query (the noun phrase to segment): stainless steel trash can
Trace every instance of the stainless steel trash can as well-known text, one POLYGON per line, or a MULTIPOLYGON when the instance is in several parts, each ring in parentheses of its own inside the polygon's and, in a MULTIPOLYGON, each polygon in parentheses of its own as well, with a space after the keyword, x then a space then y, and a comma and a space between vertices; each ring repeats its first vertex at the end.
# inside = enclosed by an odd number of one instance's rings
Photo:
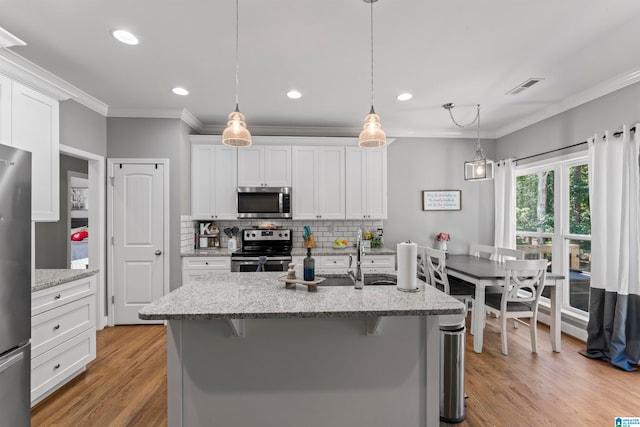
POLYGON ((440 328, 440 340, 441 344, 440 359, 440 419, 445 422, 452 423, 458 423, 464 420, 466 416, 464 382, 465 328, 464 316, 441 316, 439 324, 440 328))

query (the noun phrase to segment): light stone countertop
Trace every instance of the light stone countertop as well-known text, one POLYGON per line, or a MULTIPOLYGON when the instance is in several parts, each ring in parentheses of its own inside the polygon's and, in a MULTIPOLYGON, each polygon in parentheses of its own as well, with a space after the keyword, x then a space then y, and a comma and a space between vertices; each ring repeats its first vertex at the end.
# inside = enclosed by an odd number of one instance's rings
POLYGON ((366 286, 361 290, 357 290, 352 286, 318 286, 317 292, 308 292, 305 285, 297 285, 292 289, 286 289, 284 283, 276 279, 283 276, 283 272, 263 272, 259 273, 222 273, 210 274, 191 281, 167 295, 142 308, 139 312, 139 318, 145 320, 190 320, 235 319, 363 317, 378 316, 414 316, 456 314, 464 313, 464 304, 418 280, 419 292, 409 293, 399 291, 396 286, 366 286))
MULTIPOLYGON (((312 256, 334 256, 347 255, 351 254, 354 255, 358 252, 354 246, 349 246, 344 248, 335 249, 332 247, 316 247, 311 249, 312 253, 312 256)), ((365 248, 365 257, 368 255, 396 255, 396 250, 384 247, 382 248, 365 248)), ((292 249, 292 256, 306 256, 307 248, 301 248, 297 247, 292 249)))
POLYGON ((72 281, 88 277, 96 274, 100 271, 96 269, 93 270, 81 269, 35 269, 34 282, 32 288, 32 292, 35 292, 72 281))
POLYGON ((229 257, 236 250, 230 250, 227 248, 205 248, 201 249, 192 249, 181 252, 181 257, 229 257))
MULTIPOLYGON (((181 253, 181 257, 229 257, 235 251, 224 248, 207 248, 205 249, 190 249, 181 253)), ((355 247, 350 246, 343 249, 334 249, 331 247, 318 247, 312 248, 312 256, 337 256, 350 254, 355 255, 357 251, 355 247)), ((395 255, 397 250, 382 247, 384 248, 371 248, 365 249, 365 255, 395 255)), ((292 249, 292 256, 306 256, 307 248, 296 247, 292 249)))

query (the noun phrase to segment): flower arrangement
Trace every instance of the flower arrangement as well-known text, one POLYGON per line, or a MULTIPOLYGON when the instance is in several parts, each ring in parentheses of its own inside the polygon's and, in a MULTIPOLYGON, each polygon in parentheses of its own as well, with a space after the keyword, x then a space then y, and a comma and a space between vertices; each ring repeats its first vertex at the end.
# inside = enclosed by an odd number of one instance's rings
POLYGON ((450 235, 446 233, 440 233, 436 236, 436 240, 439 241, 449 241, 450 239, 450 235))

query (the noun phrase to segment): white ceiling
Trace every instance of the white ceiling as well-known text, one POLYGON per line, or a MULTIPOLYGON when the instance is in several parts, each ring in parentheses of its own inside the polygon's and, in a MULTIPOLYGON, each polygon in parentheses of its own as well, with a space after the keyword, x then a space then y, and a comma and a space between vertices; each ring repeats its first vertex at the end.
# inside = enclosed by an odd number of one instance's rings
MULTIPOLYGON (((476 102, 482 105, 482 135, 487 137, 501 136, 553 114, 640 80, 640 0, 381 0, 374 4, 375 106, 388 136, 460 136, 441 104, 455 101, 454 115, 460 123, 474 118, 476 102), (545 78, 541 83, 516 96, 505 93, 531 77, 545 78), (398 102, 395 95, 407 91, 415 95, 411 101, 398 102)), ((108 105, 110 116, 167 116, 186 107, 204 126, 200 129, 219 134, 235 104, 235 2, 231 0, 0 0, 0 26, 28 43, 10 49, 108 105), (121 44, 110 36, 112 29, 125 28, 139 36, 141 43, 134 47, 121 44), (172 94, 170 88, 182 85, 191 92, 186 98, 172 94)), ((362 0, 239 0, 240 14, 240 108, 253 135, 283 133, 309 135, 357 136, 370 105, 370 6, 362 0), (300 100, 289 100, 284 94, 294 87, 304 94, 300 100)), ((475 135, 475 127, 464 134, 475 135)))

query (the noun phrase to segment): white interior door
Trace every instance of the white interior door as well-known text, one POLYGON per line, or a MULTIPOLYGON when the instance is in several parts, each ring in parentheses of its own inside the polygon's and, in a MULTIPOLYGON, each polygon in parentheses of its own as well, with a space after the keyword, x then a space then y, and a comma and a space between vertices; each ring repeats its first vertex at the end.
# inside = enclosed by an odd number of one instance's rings
POLYGON ((165 193, 164 166, 159 164, 119 164, 114 167, 113 198, 113 270, 114 324, 123 324, 158 323, 139 320, 138 313, 140 308, 158 298, 164 294, 165 270, 164 265, 166 261, 164 243, 164 199, 165 193))

